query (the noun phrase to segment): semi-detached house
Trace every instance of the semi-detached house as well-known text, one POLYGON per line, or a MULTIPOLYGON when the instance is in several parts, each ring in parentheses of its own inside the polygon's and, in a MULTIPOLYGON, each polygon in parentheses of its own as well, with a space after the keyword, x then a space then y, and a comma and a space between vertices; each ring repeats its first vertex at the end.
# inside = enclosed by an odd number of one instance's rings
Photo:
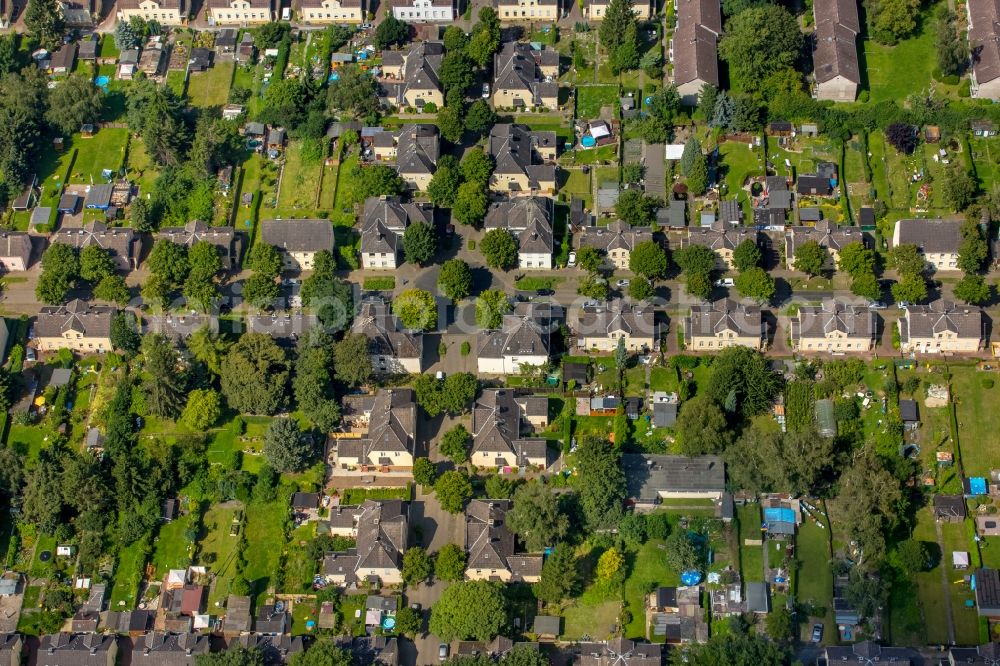
POLYGON ((858 13, 857 0, 826 0, 813 3, 815 30, 813 38, 813 68, 815 80, 814 93, 817 100, 831 100, 837 102, 854 102, 861 83, 859 58, 857 48, 857 36, 862 32, 858 13))
POLYGON ((486 389, 473 406, 471 425, 473 440, 470 456, 471 463, 476 467, 500 470, 511 468, 531 466, 543 468, 548 466, 547 444, 545 439, 521 435, 535 428, 545 428, 548 424, 548 399, 543 396, 517 396, 512 389, 486 389))
POLYGON ((332 251, 334 247, 334 236, 331 221, 322 219, 276 219, 261 221, 261 241, 276 248, 282 258, 284 270, 300 271, 313 269, 316 254, 321 250, 332 251))
POLYGON ((897 322, 900 338, 900 350, 904 353, 935 353, 976 352, 984 348, 986 343, 986 319, 981 308, 971 306, 957 305, 949 301, 940 300, 928 305, 910 305, 905 308, 903 316, 897 322))
POLYGON ((931 269, 939 271, 958 271, 959 250, 962 242, 961 228, 964 223, 960 220, 926 219, 898 220, 895 226, 892 241, 892 247, 907 244, 916 245, 931 269))
POLYGON ((673 0, 677 22, 669 48, 670 59, 673 64, 673 81, 685 105, 697 105, 703 87, 707 84, 718 87, 720 82, 717 46, 722 30, 722 14, 720 0, 673 0))
POLYGON ((493 158, 494 169, 490 179, 490 191, 513 196, 523 196, 543 194, 553 195, 555 191, 557 175, 556 156, 556 133, 551 131, 532 131, 521 125, 509 124, 496 124, 491 130, 488 143, 489 155, 493 158))
POLYGON ((521 197, 492 203, 483 222, 486 230, 507 229, 517 241, 518 249, 518 261, 520 269, 551 269, 554 244, 552 223, 553 201, 546 197, 521 197))
POLYGON ((326 24, 330 23, 343 24, 361 24, 365 18, 365 6, 363 0, 298 0, 298 17, 307 24, 326 24))

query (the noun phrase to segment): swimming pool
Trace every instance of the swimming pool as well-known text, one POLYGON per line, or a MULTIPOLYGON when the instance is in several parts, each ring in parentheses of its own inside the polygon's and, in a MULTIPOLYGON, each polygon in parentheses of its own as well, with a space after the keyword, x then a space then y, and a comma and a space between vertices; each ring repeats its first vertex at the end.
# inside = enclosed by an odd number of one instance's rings
POLYGON ((106 88, 109 83, 109 77, 105 75, 99 75, 95 80, 95 84, 99 87, 106 88))

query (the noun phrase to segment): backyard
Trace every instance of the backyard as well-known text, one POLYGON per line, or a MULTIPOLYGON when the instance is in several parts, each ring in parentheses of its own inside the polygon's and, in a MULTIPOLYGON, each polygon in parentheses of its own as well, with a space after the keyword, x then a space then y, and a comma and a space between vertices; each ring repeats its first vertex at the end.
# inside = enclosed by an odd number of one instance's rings
POLYGON ((187 93, 190 105, 203 108, 222 107, 227 102, 235 66, 235 62, 219 62, 205 72, 190 72, 187 87, 187 93))

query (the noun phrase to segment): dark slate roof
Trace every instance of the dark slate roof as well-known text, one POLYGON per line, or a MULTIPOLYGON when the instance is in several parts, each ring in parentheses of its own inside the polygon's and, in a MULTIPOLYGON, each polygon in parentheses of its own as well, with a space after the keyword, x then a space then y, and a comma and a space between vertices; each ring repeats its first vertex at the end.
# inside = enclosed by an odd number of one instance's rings
POLYGON ((744 304, 728 298, 722 298, 710 304, 699 304, 691 306, 690 325, 687 334, 701 336, 714 336, 723 331, 731 331, 743 336, 760 336, 762 332, 762 313, 760 307, 752 304, 744 304))
POLYGON ((759 233, 755 228, 744 226, 735 226, 720 220, 708 227, 689 227, 687 241, 688 245, 702 245, 714 251, 723 249, 734 250, 747 239, 757 244, 759 241, 759 233))
POLYGON ((401 246, 401 237, 407 227, 414 222, 419 221, 431 224, 433 219, 433 209, 430 204, 417 202, 405 203, 399 197, 383 196, 366 199, 363 213, 360 251, 364 254, 369 253, 395 253, 401 246))
POLYGON ((438 129, 435 125, 427 124, 409 124, 402 127, 399 131, 397 138, 397 154, 396 158, 398 171, 401 175, 414 174, 434 174, 440 151, 440 139, 438 129))
POLYGON ((947 516, 964 519, 967 513, 967 507, 965 499, 962 495, 943 495, 939 494, 933 496, 933 507, 935 515, 947 516))
POLYGON ((338 445, 341 454, 352 457, 367 458, 372 450, 408 452, 412 454, 414 449, 416 421, 416 409, 413 390, 406 388, 379 389, 375 396, 348 396, 344 398, 344 414, 345 418, 352 414, 364 413, 368 415, 368 431, 366 436, 359 439, 341 440, 338 445))
POLYGON ((249 596, 234 595, 230 594, 227 599, 225 616, 223 622, 223 633, 246 633, 251 631, 252 627, 251 600, 249 596))
POLYGON ((362 302, 357 316, 352 326, 352 333, 360 333, 369 338, 369 346, 372 354, 397 358, 421 358, 423 349, 423 337, 420 331, 408 331, 403 328, 397 318, 392 314, 389 304, 381 300, 367 300, 362 302))
POLYGON ((719 84, 719 70, 717 48, 718 39, 722 32, 722 17, 720 3, 713 0, 677 0, 677 23, 673 38, 674 60, 674 83, 679 86, 699 79, 716 86, 719 84))
POLYGON ((542 555, 524 556, 515 556, 515 536, 505 524, 505 517, 512 504, 510 500, 472 500, 467 506, 465 515, 466 521, 465 546, 468 556, 466 567, 470 569, 504 569, 511 572, 515 579, 521 579, 525 576, 537 576, 541 573, 542 555))
POLYGON ((294 509, 315 509, 319 507, 319 493, 309 492, 297 492, 292 495, 291 504, 294 509))
POLYGON ((501 330, 479 332, 478 356, 488 358, 502 358, 506 356, 531 355, 537 356, 548 355, 550 342, 550 323, 552 315, 551 307, 544 303, 519 303, 512 314, 505 314, 501 330))
MULTIPOLYGON (((911 648, 891 647, 884 647, 872 641, 866 640, 852 645, 840 646, 830 646, 825 649, 825 656, 828 664, 838 663, 874 665, 885 662, 900 666, 907 666, 920 656, 911 648)), ((924 663, 921 659, 919 663, 924 663)))
POLYGON ((916 400, 902 399, 899 402, 901 420, 905 423, 914 423, 919 421, 918 408, 916 400))
POLYGON ((32 245, 31 238, 26 232, 10 231, 0 231, 0 257, 17 257, 23 260, 26 267, 31 257, 32 245))
POLYGON ((494 172, 500 174, 524 174, 536 182, 541 179, 555 180, 555 165, 543 165, 534 148, 535 145, 554 147, 558 144, 555 132, 547 131, 532 131, 522 125, 506 124, 497 124, 491 129, 488 146, 495 165, 494 172))
POLYGON ((813 226, 792 226, 786 237, 786 257, 791 261, 800 246, 809 241, 816 241, 821 247, 832 250, 839 251, 849 244, 856 242, 867 244, 866 234, 858 228, 851 226, 842 226, 828 220, 821 220, 813 226))
MULTIPOLYGON (((408 545, 408 521, 406 504, 399 500, 368 500, 358 507, 341 507, 340 515, 347 514, 352 520, 357 529, 356 548, 344 553, 346 566, 353 567, 350 573, 359 568, 399 568, 402 564, 402 556, 408 545)), ((338 554, 331 554, 324 559, 324 572, 328 575, 335 575, 338 571, 337 564, 338 554)))
POLYGON ((652 234, 650 229, 646 227, 634 227, 623 221, 617 220, 606 227, 588 227, 584 229, 579 241, 581 247, 590 246, 606 253, 611 250, 622 249, 630 251, 638 244, 652 239, 652 234))
POLYGON ((282 250, 290 252, 313 252, 326 249, 330 251, 334 246, 334 237, 332 224, 329 220, 319 219, 287 219, 283 220, 262 220, 261 225, 261 241, 282 250))
POLYGON ((113 611, 109 612, 104 627, 107 630, 119 633, 127 633, 144 632, 152 628, 155 616, 155 612, 147 610, 134 610, 121 612, 113 611))
POLYGON ((661 666, 663 655, 663 645, 657 644, 639 643, 635 641, 623 638, 618 638, 600 643, 580 643, 579 648, 579 666, 661 666))
POLYGON ((252 633, 236 637, 229 643, 229 648, 232 649, 238 646, 261 651, 266 666, 275 666, 286 663, 292 655, 304 651, 305 645, 303 636, 275 635, 268 635, 257 633, 252 633))
POLYGON ((994 0, 969 0, 967 8, 970 21, 968 37, 973 55, 973 68, 976 82, 981 85, 992 81, 1000 77, 1000 31, 997 26, 1000 25, 1000 4, 994 0))
POLYGON ((535 51, 527 42, 505 42, 495 57, 494 91, 498 89, 523 92, 525 106, 540 106, 543 97, 547 97, 558 90, 558 85, 544 83, 544 76, 538 64, 544 61, 548 64, 558 64, 558 55, 552 48, 545 46, 541 52, 535 51))
POLYGON ((976 581, 976 602, 981 616, 986 611, 994 613, 1000 612, 1000 573, 996 569, 980 568, 975 571, 976 581))
POLYGON ((232 227, 225 226, 217 227, 208 225, 198 219, 187 223, 184 227, 168 227, 162 228, 154 235, 158 239, 166 239, 189 248, 197 242, 207 242, 218 248, 224 270, 231 269, 236 259, 234 242, 236 238, 236 230, 232 227))
POLYGON ((655 314, 652 308, 618 299, 608 304, 595 307, 583 307, 572 329, 582 337, 616 337, 623 331, 633 337, 655 337, 656 328, 655 321, 655 314))
POLYGON ((42 636, 39 642, 36 662, 38 666, 107 666, 109 650, 117 646, 117 636, 89 633, 79 634, 59 633, 42 636))
POLYGON ((897 232, 899 244, 916 244, 924 253, 950 253, 957 252, 962 242, 961 229, 963 222, 959 220, 927 219, 911 219, 897 221, 897 232))
POLYGON ((564 361, 562 368, 563 380, 567 382, 572 380, 577 382, 578 385, 584 385, 588 383, 588 368, 589 364, 585 363, 573 363, 564 361))
MULTIPOLYGON (((111 227, 99 222, 92 222, 81 228, 62 228, 51 237, 53 242, 69 245, 78 249, 82 249, 91 245, 95 245, 109 251, 118 271, 131 271, 137 258, 137 248, 138 238, 133 229, 121 227, 111 227)), ((88 194, 88 205, 90 199, 88 194)))
POLYGON ((521 436, 522 428, 525 424, 524 401, 517 399, 512 389, 486 389, 473 406, 471 428, 473 438, 472 453, 487 453, 498 454, 513 453, 516 457, 519 465, 526 465, 529 458, 543 458, 547 456, 547 445, 545 439, 525 438, 521 436))
POLYGON ((157 631, 152 631, 134 640, 131 657, 131 666, 193 666, 197 655, 206 654, 210 651, 209 636, 192 633, 174 634, 157 631))
POLYGON ((683 456, 637 454, 623 454, 622 459, 622 467, 625 472, 628 496, 641 501, 654 501, 661 490, 704 492, 722 492, 725 488, 725 466, 720 457, 712 455, 695 456, 691 457, 683 456))
POLYGON ((984 335, 984 313, 979 307, 958 305, 949 301, 939 300, 929 305, 911 305, 907 307, 904 317, 899 320, 901 341, 906 345, 913 338, 924 338, 931 337, 940 332, 949 331, 956 333, 959 338, 982 339, 984 335))
POLYGON ((814 4, 813 8, 815 25, 813 59, 814 74, 817 82, 822 83, 839 76, 857 84, 861 83, 859 60, 855 39, 861 30, 856 0, 828 0, 814 4))
POLYGON ((831 301, 824 302, 821 306, 802 305, 792 322, 791 338, 794 342, 804 338, 824 337, 835 331, 845 333, 848 339, 868 340, 874 341, 877 330, 876 313, 866 306, 858 306, 831 301))
POLYGON ((36 337, 60 337, 69 330, 77 331, 86 337, 97 338, 102 338, 110 336, 111 321, 118 310, 111 306, 96 305, 87 303, 79 299, 75 299, 63 306, 49 306, 41 308, 35 323, 34 328, 36 337))
POLYGON ((552 253, 554 245, 552 222, 552 200, 544 197, 520 197, 515 199, 494 202, 490 207, 485 217, 484 228, 488 230, 499 228, 508 229, 518 241, 519 252, 539 254, 552 253))
POLYGON ((352 665, 357 666, 397 666, 399 658, 399 651, 396 637, 374 636, 364 636, 337 640, 340 646, 349 650, 352 654, 352 665))

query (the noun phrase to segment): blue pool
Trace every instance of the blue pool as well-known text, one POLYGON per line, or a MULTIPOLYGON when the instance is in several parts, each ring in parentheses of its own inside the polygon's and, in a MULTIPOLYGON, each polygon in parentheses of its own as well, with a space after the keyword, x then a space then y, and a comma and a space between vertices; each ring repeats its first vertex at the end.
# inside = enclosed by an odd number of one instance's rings
POLYGON ((105 75, 99 75, 95 80, 95 84, 99 87, 106 88, 109 83, 109 77, 105 75))

